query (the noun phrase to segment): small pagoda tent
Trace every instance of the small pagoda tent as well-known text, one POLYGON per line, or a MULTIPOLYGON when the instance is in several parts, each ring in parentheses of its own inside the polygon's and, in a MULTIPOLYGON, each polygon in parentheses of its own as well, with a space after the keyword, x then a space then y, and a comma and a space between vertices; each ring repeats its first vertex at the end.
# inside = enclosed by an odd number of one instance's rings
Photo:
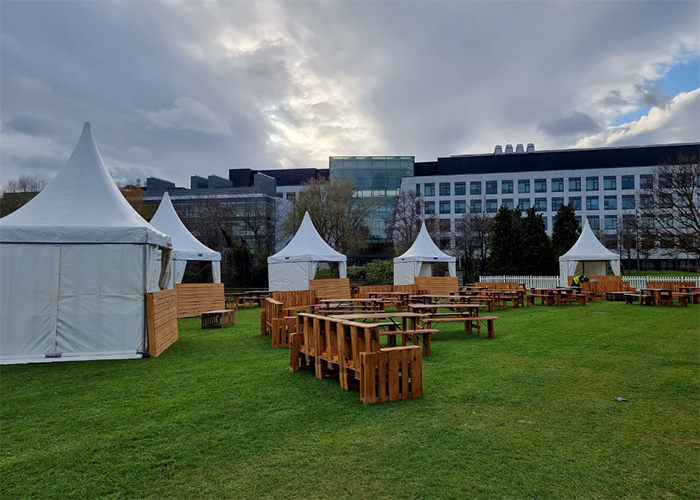
POLYGON ((568 283, 568 276, 573 276, 582 274, 593 276, 597 275, 602 276, 607 275, 607 267, 609 263, 612 270, 615 275, 620 275, 620 258, 619 254, 614 253, 609 250, 598 240, 590 227, 588 220, 586 220, 582 231, 576 243, 563 255, 559 257, 560 269, 560 284, 565 287, 568 283))
POLYGON ((146 293, 168 287, 171 238, 151 226, 127 202, 108 173, 93 138, 90 123, 85 123, 80 139, 65 166, 40 193, 23 207, 0 220, 0 364, 81 360, 138 358, 147 351, 146 293), (157 260, 159 248, 165 255, 162 266, 157 260))
POLYGON ((300 226, 293 238, 280 252, 268 257, 269 291, 309 290, 309 281, 314 278, 320 262, 339 262, 340 278, 346 278, 346 256, 331 248, 319 235, 307 211, 300 226))
POLYGON ((210 249, 197 240, 184 225, 174 209, 168 193, 166 192, 155 214, 150 222, 152 226, 171 237, 172 243, 173 274, 175 283, 181 283, 186 267, 187 261, 210 261, 212 265, 212 277, 214 283, 221 283, 220 253, 210 249))
POLYGON ((435 244, 428 232, 424 221, 416 239, 411 247, 402 255, 394 258, 394 284, 398 285, 413 284, 415 276, 432 276, 432 267, 434 263, 441 262, 448 262, 449 276, 456 276, 456 261, 455 257, 450 256, 441 251, 435 244))

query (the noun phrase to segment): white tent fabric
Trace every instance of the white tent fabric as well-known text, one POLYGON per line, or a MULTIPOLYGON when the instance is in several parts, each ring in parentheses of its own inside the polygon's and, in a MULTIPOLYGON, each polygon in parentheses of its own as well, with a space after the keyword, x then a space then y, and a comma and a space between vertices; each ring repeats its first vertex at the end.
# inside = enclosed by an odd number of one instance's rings
POLYGON ((590 275, 607 275, 607 265, 609 262, 614 275, 620 275, 620 255, 610 251, 598 240, 586 219, 582 232, 577 241, 565 254, 559 257, 560 267, 560 284, 564 286, 568 285, 568 276, 583 274, 590 275))
POLYGON ((213 283, 221 283, 221 269, 220 265, 221 257, 220 253, 210 249, 201 243, 185 226, 175 211, 168 193, 166 191, 156 212, 150 222, 155 228, 170 236, 172 240, 172 257, 174 265, 174 283, 181 283, 186 266, 187 261, 212 261, 213 283))
POLYGON ((309 280, 314 278, 320 262, 339 262, 339 273, 341 278, 346 278, 346 256, 331 248, 319 235, 307 211, 300 226, 293 238, 280 252, 268 257, 269 291, 309 290, 309 280))
POLYGON ((435 244, 428 233, 425 222, 423 222, 421 229, 413 244, 405 253, 398 257, 394 258, 394 285, 413 284, 415 276, 432 276, 432 264, 438 262, 448 262, 449 276, 456 276, 456 261, 455 257, 450 256, 441 251, 435 244))
POLYGON ((147 348, 145 309, 146 293, 160 288, 157 283, 169 283, 169 254, 161 266, 157 261, 158 247, 169 253, 170 237, 155 229, 136 213, 121 194, 108 173, 93 138, 90 124, 86 123, 75 149, 64 167, 41 193, 20 209, 0 221, 0 364, 97 359, 140 358, 147 348))

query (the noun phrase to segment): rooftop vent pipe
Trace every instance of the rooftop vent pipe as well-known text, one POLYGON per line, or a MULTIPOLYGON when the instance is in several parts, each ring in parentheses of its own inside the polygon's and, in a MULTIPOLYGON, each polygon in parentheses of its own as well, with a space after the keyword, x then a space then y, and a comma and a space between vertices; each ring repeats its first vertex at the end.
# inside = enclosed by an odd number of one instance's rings
POLYGON ((522 143, 516 145, 516 153, 524 153, 524 148, 522 143))
POLYGON ((494 150, 494 154, 503 154, 503 150, 501 145, 496 145, 494 150))
POLYGON ((527 146, 527 152, 529 153, 531 152, 535 152, 535 147, 534 143, 528 143, 527 146))
POLYGON ((505 149, 505 153, 508 154, 512 154, 513 152, 513 148, 512 144, 507 144, 505 149))

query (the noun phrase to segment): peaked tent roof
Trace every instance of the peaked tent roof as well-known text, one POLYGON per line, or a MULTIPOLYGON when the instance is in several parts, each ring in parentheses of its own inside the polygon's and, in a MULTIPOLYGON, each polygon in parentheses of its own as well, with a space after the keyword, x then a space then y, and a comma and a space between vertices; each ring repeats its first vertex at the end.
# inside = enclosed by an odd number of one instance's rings
POLYGON ((93 137, 90 123, 86 121, 79 141, 65 166, 41 192, 24 206, 0 220, 0 239, 3 243, 20 242, 49 243, 119 243, 154 244, 167 248, 171 247, 170 237, 157 230, 141 217, 128 203, 117 187, 104 164, 93 137))
POLYGON ((403 254, 395 258, 393 262, 412 261, 455 262, 456 258, 448 255, 441 251, 435 244, 429 234, 424 221, 416 239, 410 248, 403 254))
POLYGON ((583 261, 610 260, 620 260, 619 254, 614 253, 609 250, 598 240, 590 227, 588 220, 586 220, 582 232, 577 241, 564 255, 560 256, 559 261, 583 261))
POLYGON ((221 261, 221 254, 203 245, 185 226, 175 211, 168 193, 166 191, 156 212, 150 222, 152 226, 166 234, 170 235, 172 242, 174 259, 179 260, 196 260, 221 261))
POLYGON ((332 248, 321 238, 311 220, 307 211, 299 228, 292 239, 280 252, 268 257, 268 263, 295 262, 317 261, 321 262, 328 261, 347 261, 346 256, 338 252, 332 248))

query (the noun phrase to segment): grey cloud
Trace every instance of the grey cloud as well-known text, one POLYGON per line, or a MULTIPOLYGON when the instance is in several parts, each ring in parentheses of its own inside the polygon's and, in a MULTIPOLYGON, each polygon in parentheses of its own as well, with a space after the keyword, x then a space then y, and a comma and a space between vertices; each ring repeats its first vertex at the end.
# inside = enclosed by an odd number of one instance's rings
POLYGON ((578 136, 594 134, 600 131, 603 127, 592 119, 589 115, 575 111, 568 116, 548 121, 541 124, 538 128, 545 133, 553 137, 568 136, 578 136))

